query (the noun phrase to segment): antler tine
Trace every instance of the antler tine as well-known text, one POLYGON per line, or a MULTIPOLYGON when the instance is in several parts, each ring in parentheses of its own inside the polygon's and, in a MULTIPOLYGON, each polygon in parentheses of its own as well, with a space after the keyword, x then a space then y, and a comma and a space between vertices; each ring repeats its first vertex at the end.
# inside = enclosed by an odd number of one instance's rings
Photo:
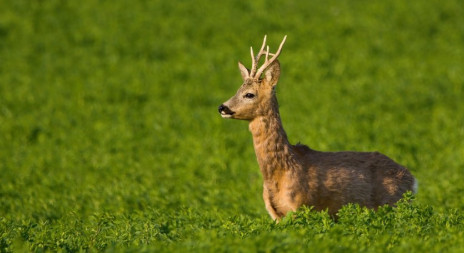
MULTIPOLYGON (((256 67, 256 63, 257 65, 255 57, 253 50, 252 46, 251 48, 250 46, 250 52, 252 60, 252 68, 251 73, 253 72, 253 69, 257 68, 256 67)), ((250 75, 251 77, 252 75, 250 73, 250 75)))
MULTIPOLYGON (((287 36, 288 35, 285 35, 282 42, 281 43, 277 51, 269 61, 266 58, 266 61, 258 70, 254 76, 250 75, 251 76, 257 78, 259 78, 264 70, 272 63, 275 61, 280 54, 283 46, 286 40, 287 36)), ((269 52, 269 48, 267 51, 267 55, 269 52)))
POLYGON ((250 77, 253 77, 255 75, 257 68, 257 66, 259 62, 259 60, 263 54, 264 51, 263 51, 266 44, 267 35, 265 35, 264 38, 263 43, 260 50, 256 56, 253 53, 252 49, 251 48, 252 64, 252 68, 250 73, 250 77))
POLYGON ((259 53, 260 55, 262 53, 266 45, 267 35, 264 36, 264 37, 262 46, 259 53))
POLYGON ((266 51, 266 55, 265 62, 269 61, 268 60, 269 52, 269 47, 268 45, 266 51))

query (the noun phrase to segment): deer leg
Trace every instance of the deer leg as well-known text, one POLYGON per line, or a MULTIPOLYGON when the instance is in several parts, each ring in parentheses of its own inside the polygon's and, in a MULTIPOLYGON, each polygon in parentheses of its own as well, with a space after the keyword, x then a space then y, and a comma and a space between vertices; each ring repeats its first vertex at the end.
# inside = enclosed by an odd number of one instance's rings
POLYGON ((269 214, 273 220, 277 220, 278 222, 279 216, 280 215, 277 215, 276 211, 273 206, 271 202, 270 195, 269 197, 269 192, 266 186, 264 184, 263 187, 263 197, 265 204, 265 206, 269 214))

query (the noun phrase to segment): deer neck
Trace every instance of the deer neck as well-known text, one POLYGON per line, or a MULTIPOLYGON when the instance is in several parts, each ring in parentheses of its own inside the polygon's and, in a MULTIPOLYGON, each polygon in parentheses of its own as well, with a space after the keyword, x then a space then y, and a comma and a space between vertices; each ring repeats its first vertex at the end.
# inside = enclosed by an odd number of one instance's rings
POLYGON ((271 102, 271 106, 266 107, 261 115, 250 121, 249 128, 252 134, 254 147, 258 162, 265 182, 271 180, 276 181, 280 175, 286 171, 292 169, 292 164, 295 162, 291 144, 289 142, 281 121, 277 103, 277 99, 274 96, 271 102))

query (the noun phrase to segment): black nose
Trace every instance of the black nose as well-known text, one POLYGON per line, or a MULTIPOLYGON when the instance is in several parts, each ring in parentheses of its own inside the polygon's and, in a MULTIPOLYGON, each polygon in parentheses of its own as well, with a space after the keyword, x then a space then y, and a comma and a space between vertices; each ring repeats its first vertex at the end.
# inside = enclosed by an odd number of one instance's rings
POLYGON ((226 109, 226 106, 225 106, 221 104, 218 108, 218 112, 220 113, 226 109))

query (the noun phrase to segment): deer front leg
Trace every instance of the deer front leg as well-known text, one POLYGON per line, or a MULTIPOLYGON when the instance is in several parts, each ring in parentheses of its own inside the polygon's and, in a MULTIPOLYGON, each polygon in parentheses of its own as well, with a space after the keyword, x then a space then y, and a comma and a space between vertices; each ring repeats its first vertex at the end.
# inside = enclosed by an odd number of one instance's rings
POLYGON ((276 211, 271 203, 271 198, 270 200, 269 192, 265 184, 263 186, 263 197, 265 204, 265 206, 268 212, 272 219, 277 221, 279 220, 279 216, 277 215, 276 211))

